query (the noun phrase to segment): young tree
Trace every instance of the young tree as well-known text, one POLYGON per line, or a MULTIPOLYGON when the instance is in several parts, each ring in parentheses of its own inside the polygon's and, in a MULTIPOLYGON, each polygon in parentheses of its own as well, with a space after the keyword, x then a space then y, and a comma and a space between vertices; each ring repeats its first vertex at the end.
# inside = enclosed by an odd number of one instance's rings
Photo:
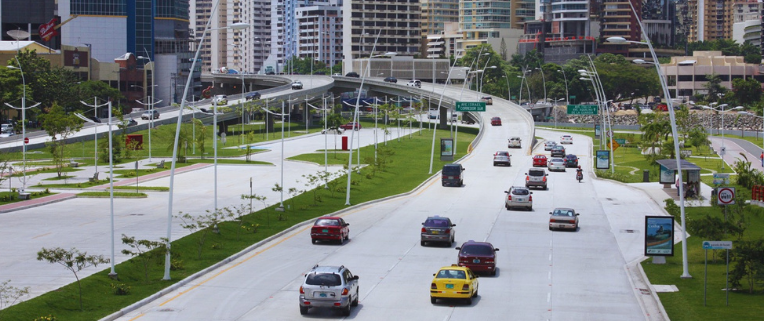
POLYGON ((134 250, 123 249, 120 253, 140 258, 142 262, 144 269, 145 282, 149 283, 149 270, 150 264, 155 258, 164 256, 166 252, 166 238, 160 241, 140 240, 136 240, 135 237, 129 237, 122 233, 122 243, 127 245, 134 250))
POLYGON ((55 102, 48 112, 49 113, 40 116, 42 128, 46 131, 51 138, 51 141, 47 143, 53 158, 57 171, 57 176, 61 177, 63 173, 66 141, 69 137, 79 131, 83 125, 83 121, 74 115, 67 114, 63 107, 55 102))
POLYGON ((199 128, 196 132, 196 137, 194 137, 195 140, 200 152, 202 160, 203 158, 204 160, 205 150, 205 141, 207 138, 207 128, 205 127, 200 119, 194 119, 193 121, 195 125, 195 126, 199 128))
POLYGON ((179 212, 179 214, 174 217, 182 219, 181 227, 188 230, 192 233, 197 231, 201 231, 197 236, 198 252, 197 259, 201 259, 202 250, 208 234, 210 232, 218 229, 218 224, 225 220, 227 212, 221 209, 218 209, 214 211, 206 210, 206 214, 198 216, 193 216, 188 213, 179 212))
POLYGON ((111 261, 102 255, 89 255, 85 252, 81 252, 74 248, 67 250, 57 247, 50 249, 42 248, 37 254, 37 261, 46 261, 50 263, 56 263, 61 265, 73 273, 76 279, 79 290, 79 296, 80 310, 83 310, 81 282, 77 273, 91 266, 95 267, 99 264, 109 263, 111 261))
POLYGON ((0 316, 2 316, 3 309, 12 305, 16 303, 20 299, 25 296, 29 294, 29 287, 19 288, 9 285, 11 280, 10 280, 0 283, 0 316))
POLYGON ((730 282, 733 287, 737 287, 741 286, 741 281, 745 280, 749 293, 753 293, 755 283, 764 281, 764 239, 760 238, 756 240, 742 240, 736 241, 734 249, 731 252, 731 258, 734 265, 730 273, 730 282))
POLYGON ((243 199, 247 199, 254 200, 258 201, 262 203, 264 207, 263 210, 266 214, 267 226, 270 227, 269 221, 269 217, 267 209, 268 209, 268 206, 266 202, 267 198, 266 196, 262 196, 255 194, 248 195, 246 194, 242 194, 241 197, 243 199))

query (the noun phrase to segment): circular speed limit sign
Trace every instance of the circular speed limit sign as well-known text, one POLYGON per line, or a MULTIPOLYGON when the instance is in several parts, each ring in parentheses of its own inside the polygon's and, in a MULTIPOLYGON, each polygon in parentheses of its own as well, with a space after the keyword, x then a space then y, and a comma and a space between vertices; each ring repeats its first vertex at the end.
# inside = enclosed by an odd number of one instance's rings
POLYGON ((720 188, 717 194, 718 201, 718 205, 731 205, 736 203, 734 203, 735 193, 735 188, 729 187, 723 187, 725 188, 720 188))

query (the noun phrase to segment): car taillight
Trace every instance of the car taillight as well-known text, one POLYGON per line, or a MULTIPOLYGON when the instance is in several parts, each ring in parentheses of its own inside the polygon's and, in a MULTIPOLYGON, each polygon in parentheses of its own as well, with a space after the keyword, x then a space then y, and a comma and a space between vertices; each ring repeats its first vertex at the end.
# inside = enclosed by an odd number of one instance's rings
POLYGON ((463 291, 468 291, 469 289, 469 284, 464 284, 462 288, 463 291))
POLYGON ((550 219, 550 223, 553 223, 557 221, 554 219, 550 219))
POLYGON ((342 292, 342 295, 347 295, 349 292, 350 291, 346 288, 344 288, 342 292))
POLYGON ((443 179, 447 179, 447 175, 443 175, 442 178, 443 179))
POLYGON ((437 287, 435 283, 431 283, 431 289, 437 289, 437 287))
POLYGON ((487 260, 483 263, 492 264, 494 263, 495 262, 491 260, 489 261, 487 260))
POLYGON ((526 181, 529 181, 529 176, 526 176, 526 181))
POLYGON ((532 196, 529 196, 528 200, 531 202, 532 202, 532 196))
POLYGON ((544 177, 543 178, 543 182, 546 182, 547 180, 546 176, 544 177))
POLYGON ((426 229, 423 227, 421 230, 422 233, 426 233, 426 229))
POLYGON ((302 286, 301 285, 299 290, 300 294, 304 294, 304 290, 302 286))
POLYGON ((450 229, 446 229, 445 232, 446 234, 450 233, 450 229))
POLYGON ((512 196, 510 195, 508 195, 507 200, 510 201, 512 200, 512 196))

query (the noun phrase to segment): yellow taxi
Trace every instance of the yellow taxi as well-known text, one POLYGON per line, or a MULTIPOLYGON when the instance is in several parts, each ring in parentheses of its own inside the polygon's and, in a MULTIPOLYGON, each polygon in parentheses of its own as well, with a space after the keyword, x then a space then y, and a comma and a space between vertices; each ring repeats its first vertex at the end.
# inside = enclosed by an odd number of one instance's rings
POLYGON ((478 292, 478 275, 474 274, 470 268, 459 266, 453 263, 453 265, 440 268, 438 273, 433 274, 434 277, 432 281, 430 295, 432 304, 436 303, 437 299, 466 299, 467 304, 472 304, 472 298, 477 296, 478 292))

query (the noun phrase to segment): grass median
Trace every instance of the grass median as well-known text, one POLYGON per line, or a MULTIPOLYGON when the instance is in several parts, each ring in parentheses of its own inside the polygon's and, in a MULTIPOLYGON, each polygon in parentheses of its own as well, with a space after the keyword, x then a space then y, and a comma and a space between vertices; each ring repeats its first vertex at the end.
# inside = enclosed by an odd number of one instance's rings
MULTIPOLYGON (((171 274, 172 280, 163 282, 164 256, 161 251, 150 252, 154 257, 135 258, 117 265, 115 269, 119 276, 118 282, 109 278, 107 269, 82 279, 83 311, 79 309, 77 284, 73 283, 0 311, 0 318, 4 320, 33 320, 42 316, 52 315, 59 320, 97 320, 157 292, 190 275, 212 265, 253 244, 292 226, 297 223, 346 208, 345 201, 345 190, 347 177, 343 175, 335 179, 331 189, 327 190, 322 186, 302 193, 284 202, 290 207, 284 212, 275 212, 277 204, 251 214, 243 215, 240 220, 230 220, 219 225, 220 234, 213 233, 208 230, 195 232, 172 243, 172 258, 174 269, 171 274), (148 272, 143 269, 143 258, 148 258, 148 272), (201 246, 199 240, 204 233, 207 239, 201 246), (126 290, 127 295, 115 295, 126 290)), ((432 131, 425 130, 400 139, 388 141, 387 147, 380 143, 378 153, 378 166, 368 165, 362 168, 360 174, 352 173, 351 204, 356 204, 410 191, 432 175, 428 174, 432 141, 432 131)), ((458 155, 456 159, 462 156, 477 133, 476 128, 460 128, 458 155)), ((374 160, 374 145, 361 148, 361 163, 371 164, 374 160)), ((433 168, 437 171, 447 162, 439 161, 437 149, 433 168)), ((436 139, 449 137, 449 130, 439 130, 436 139)), ((250 201, 243 200, 241 206, 246 207, 250 201)), ((261 182, 269 186, 278 182, 261 182)), ((204 215, 204 210, 200 209, 196 215, 204 215)), ((150 241, 159 241, 161 235, 150 241)), ((49 248, 58 244, 49 244, 49 248)))

